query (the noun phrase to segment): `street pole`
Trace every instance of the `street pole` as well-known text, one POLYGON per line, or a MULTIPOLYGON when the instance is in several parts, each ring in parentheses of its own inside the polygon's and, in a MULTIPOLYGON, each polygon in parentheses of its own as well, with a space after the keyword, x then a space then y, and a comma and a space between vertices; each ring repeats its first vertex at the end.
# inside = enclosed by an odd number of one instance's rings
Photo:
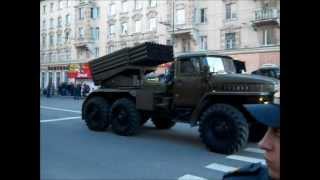
POLYGON ((172 0, 172 45, 174 46, 175 45, 174 36, 174 14, 175 4, 175 0, 172 0))
POLYGON ((172 22, 172 38, 173 52, 174 54, 175 40, 174 29, 175 15, 175 11, 174 13, 175 9, 175 0, 172 0, 172 19, 173 17, 172 22))

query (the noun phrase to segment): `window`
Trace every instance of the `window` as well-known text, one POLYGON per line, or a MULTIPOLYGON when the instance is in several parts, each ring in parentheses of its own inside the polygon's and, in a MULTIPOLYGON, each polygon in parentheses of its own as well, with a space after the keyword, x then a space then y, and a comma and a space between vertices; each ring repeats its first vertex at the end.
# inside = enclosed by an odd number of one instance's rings
POLYGON ((200 36, 200 45, 201 45, 200 49, 203 50, 207 50, 207 36, 200 36))
POLYGON ((64 82, 68 82, 68 71, 64 71, 64 82))
POLYGON ((54 3, 50 3, 50 12, 53 12, 54 3))
POLYGON ((82 20, 84 19, 84 8, 79 8, 79 19, 82 20))
POLYGON ((110 34, 111 35, 115 34, 115 25, 114 24, 110 25, 110 29, 109 27, 110 31, 109 30, 110 34))
POLYGON ((141 26, 141 20, 137 20, 136 22, 135 20, 135 31, 136 33, 141 32, 141 28, 142 24, 141 26))
POLYGON ((135 10, 137 10, 142 9, 142 1, 140 0, 134 0, 134 6, 135 10))
POLYGON ((65 17, 65 24, 68 25, 69 25, 70 21, 70 15, 68 13, 65 17))
POLYGON ((56 61, 57 57, 56 53, 52 53, 52 61, 56 61))
POLYGON ((84 37, 84 30, 81 26, 79 29, 79 39, 83 39, 84 37))
POLYGON ((122 12, 128 12, 128 2, 129 1, 126 0, 122 1, 122 4, 121 8, 122 12))
POLYGON ((54 19, 52 17, 50 20, 50 28, 53 28, 54 26, 54 19))
POLYGON ((181 65, 180 69, 180 72, 183 73, 187 73, 185 74, 200 72, 200 66, 198 58, 194 58, 190 59, 181 59, 180 64, 181 62, 180 67, 181 65))
POLYGON ((99 55, 99 48, 97 47, 96 46, 95 50, 94 54, 95 52, 95 57, 98 57, 99 55))
POLYGON ((71 51, 72 50, 68 49, 66 51, 66 59, 69 60, 71 59, 71 51))
POLYGON ((70 32, 68 31, 66 32, 65 33, 65 43, 67 43, 69 41, 70 37, 70 32))
POLYGON ((57 88, 60 84, 61 77, 61 73, 60 72, 56 72, 56 86, 57 88))
POLYGON ((112 45, 108 47, 108 53, 112 53, 114 49, 114 45, 113 47, 112 45))
POLYGON ((54 44, 54 36, 53 35, 49 35, 49 42, 50 46, 53 46, 54 44))
POLYGON ((111 16, 115 15, 116 11, 115 7, 116 9, 115 4, 111 4, 109 8, 109 15, 111 16))
POLYGON ((182 40, 182 51, 185 52, 190 51, 190 41, 188 39, 184 38, 182 40))
POLYGON ((275 44, 274 39, 273 29, 271 28, 267 29, 264 29, 263 32, 263 36, 261 37, 263 37, 262 41, 262 45, 266 46, 269 45, 275 44))
POLYGON ((123 35, 127 35, 128 33, 128 23, 126 22, 124 23, 122 23, 121 26, 121 34, 123 35))
POLYGON ((46 29, 46 21, 44 19, 42 22, 42 28, 45 29, 46 29))
POLYGON ((207 23, 207 8, 201 8, 200 11, 200 23, 207 23))
POLYGON ((95 27, 97 28, 91 28, 92 41, 93 40, 99 40, 99 27, 95 27))
POLYGON ((225 48, 227 49, 231 49, 236 48, 236 39, 235 35, 237 34, 234 33, 226 33, 225 36, 225 42, 226 40, 225 44, 225 48))
POLYGON ((91 17, 92 19, 96 19, 99 18, 100 14, 100 8, 98 7, 93 7, 95 8, 91 8, 91 17))
POLYGON ((41 84, 41 88, 45 88, 45 78, 46 78, 45 74, 46 76, 45 72, 42 72, 41 75, 41 80, 42 78, 41 84))
POLYGON ((149 21, 148 26, 148 30, 151 31, 156 31, 156 27, 157 29, 156 24, 156 18, 150 18, 149 21))
POLYGON ((156 7, 157 1, 155 0, 148 0, 148 3, 149 7, 156 7))
POLYGON ((185 10, 184 9, 181 9, 177 10, 177 22, 178 26, 180 24, 185 24, 185 10))
POLYGON ((57 37, 57 44, 58 46, 62 44, 62 38, 61 34, 58 34, 57 37))
POLYGON ((69 0, 66 0, 65 7, 68 8, 69 6, 69 0))
POLYGON ((43 5, 43 12, 42 10, 43 14, 46 14, 46 5, 43 5))
POLYGON ((62 27, 62 18, 60 17, 59 16, 58 21, 57 27, 62 27))
POLYGON ((230 4, 226 4, 226 18, 227 20, 231 20, 237 18, 236 9, 236 4, 232 3, 230 4))
POLYGON ((58 3, 58 10, 60 10, 62 6, 62 0, 59 0, 58 3))
POLYGON ((46 46, 46 36, 42 36, 42 47, 45 48, 46 46))

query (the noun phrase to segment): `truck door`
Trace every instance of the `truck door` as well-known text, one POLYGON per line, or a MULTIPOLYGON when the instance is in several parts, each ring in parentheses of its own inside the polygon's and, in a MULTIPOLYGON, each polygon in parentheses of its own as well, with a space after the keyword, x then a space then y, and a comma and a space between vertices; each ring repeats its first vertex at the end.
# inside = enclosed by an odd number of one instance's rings
POLYGON ((203 92, 203 83, 202 79, 200 75, 200 57, 188 57, 186 58, 182 58, 177 60, 176 75, 174 80, 173 89, 174 103, 176 106, 183 107, 188 107, 193 106, 197 104, 203 92))

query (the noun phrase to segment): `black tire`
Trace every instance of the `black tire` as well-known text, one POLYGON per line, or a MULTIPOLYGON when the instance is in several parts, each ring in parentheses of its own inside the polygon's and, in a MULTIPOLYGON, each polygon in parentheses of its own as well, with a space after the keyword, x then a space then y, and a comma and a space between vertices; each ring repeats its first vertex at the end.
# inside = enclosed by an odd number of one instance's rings
POLYGON ((175 122, 170 119, 169 117, 162 115, 158 114, 154 114, 151 119, 154 125, 155 125, 157 129, 169 129, 175 125, 175 122))
POLYGON ((109 118, 110 105, 109 104, 103 97, 99 97, 97 96, 89 99, 84 105, 84 119, 88 128, 91 130, 96 131, 102 131, 106 130, 109 126, 110 123, 109 118))
POLYGON ((139 112, 138 112, 134 103, 128 99, 124 98, 121 98, 114 102, 114 103, 111 108, 110 114, 110 118, 112 125, 112 130, 117 134, 124 136, 130 136, 135 134, 139 131, 140 127, 140 122, 141 120, 139 112))
POLYGON ((238 151, 247 143, 249 134, 248 125, 244 116, 239 110, 232 106, 227 104, 214 104, 201 114, 199 127, 200 137, 209 150, 215 152, 225 154, 230 154, 234 153, 238 151))
POLYGON ((268 128, 268 127, 262 124, 257 122, 254 122, 250 124, 249 133, 249 141, 252 142, 256 143, 257 142, 261 140, 265 134, 268 128))

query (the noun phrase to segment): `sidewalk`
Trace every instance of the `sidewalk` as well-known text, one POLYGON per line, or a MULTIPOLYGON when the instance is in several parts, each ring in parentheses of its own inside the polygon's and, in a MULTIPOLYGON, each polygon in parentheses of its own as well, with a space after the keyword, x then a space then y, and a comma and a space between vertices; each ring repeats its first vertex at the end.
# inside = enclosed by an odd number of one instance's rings
MULTIPOLYGON (((58 95, 54 95, 49 97, 50 98, 67 98, 74 99, 74 96, 64 96, 58 95)), ((48 98, 48 97, 44 95, 40 95, 41 98, 48 98)), ((85 97, 80 97, 80 101, 81 100, 85 99, 85 97)))

